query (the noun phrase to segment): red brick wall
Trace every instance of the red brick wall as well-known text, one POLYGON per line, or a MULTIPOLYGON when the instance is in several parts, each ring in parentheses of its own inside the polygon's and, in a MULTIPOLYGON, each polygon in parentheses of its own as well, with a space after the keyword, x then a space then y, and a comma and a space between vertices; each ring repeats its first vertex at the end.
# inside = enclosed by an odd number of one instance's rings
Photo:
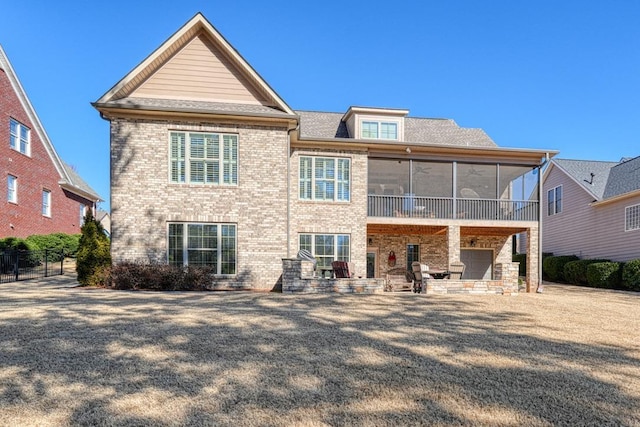
POLYGON ((80 202, 91 207, 90 201, 63 190, 58 183, 60 176, 20 102, 10 83, 4 70, 0 70, 0 238, 9 237, 26 237, 33 234, 47 234, 57 232, 75 234, 80 232, 79 215, 80 202), (31 153, 30 157, 10 148, 10 121, 11 117, 30 128, 31 153), (18 179, 18 204, 7 202, 7 175, 15 175, 18 179), (42 216, 42 192, 45 188, 51 192, 51 217, 42 216))

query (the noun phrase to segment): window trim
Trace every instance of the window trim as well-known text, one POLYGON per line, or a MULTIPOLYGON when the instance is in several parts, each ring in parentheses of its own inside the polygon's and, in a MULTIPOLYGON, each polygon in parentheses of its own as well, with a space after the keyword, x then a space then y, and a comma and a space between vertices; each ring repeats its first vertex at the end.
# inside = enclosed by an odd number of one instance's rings
POLYGON ((18 178, 14 175, 8 173, 7 180, 7 200, 9 203, 18 204, 18 178))
POLYGON ((625 206, 625 232, 635 231, 640 230, 640 204, 634 204, 636 205, 625 206), (631 216, 635 216, 635 227, 631 228, 629 226, 631 222, 630 219, 631 216), (636 210, 637 212, 630 213, 632 209, 636 210))
POLYGON ((188 185, 237 187, 239 182, 239 133, 195 131, 170 130, 168 134, 168 147, 169 151, 168 160, 168 180, 169 184, 188 185), (217 158, 196 158, 191 158, 191 135, 211 136, 216 135, 218 140, 217 158), (212 169, 217 167, 218 182, 207 182, 207 170, 203 167, 203 176, 204 180, 201 182, 191 180, 191 164, 196 161, 204 163, 202 165, 211 164, 212 169), (181 157, 173 157, 173 135, 181 135, 184 139, 184 151, 181 157), (174 161, 183 163, 178 168, 177 179, 174 179, 173 168, 174 161), (225 167, 229 167, 229 182, 225 182, 225 167), (224 158, 229 153, 229 159, 224 158), (227 146, 227 137, 230 138, 227 146), (235 173, 232 172, 235 165, 235 173))
POLYGON ((400 122, 396 120, 388 120, 373 118, 362 118, 359 123, 359 133, 360 139, 376 140, 399 141, 400 139, 400 122), (383 137, 383 125, 391 125, 395 126, 395 138, 383 137), (364 128, 363 130, 365 124, 369 125, 374 124, 376 125, 376 137, 368 136, 364 137, 364 128))
POLYGON ((42 215, 46 217, 50 218, 52 217, 51 200, 51 191, 47 189, 43 189, 42 192, 42 215), (46 198, 46 203, 45 200, 45 195, 47 195, 46 198))
POLYGON ((188 231, 189 225, 197 225, 201 226, 206 225, 216 226, 217 249, 208 249, 216 252, 216 271, 213 276, 220 277, 235 277, 238 273, 238 227, 236 223, 230 223, 222 222, 218 223, 208 222, 190 222, 172 221, 167 223, 166 229, 167 255, 167 263, 171 265, 178 265, 175 263, 171 263, 170 259, 171 243, 171 238, 170 233, 171 225, 180 225, 183 227, 182 236, 182 263, 180 266, 185 267, 189 265, 188 261, 189 243, 189 235, 188 231), (234 260, 234 273, 222 273, 223 249, 222 245, 223 237, 222 226, 230 226, 234 228, 234 250, 233 254, 234 260))
POLYGON ((345 261, 349 262, 351 259, 351 250, 352 246, 351 239, 351 235, 348 233, 310 233, 302 232, 298 234, 298 250, 305 249, 309 250, 313 256, 315 258, 319 257, 328 258, 328 255, 317 255, 315 250, 316 246, 316 238, 319 236, 332 236, 334 240, 333 241, 333 248, 332 261, 345 261), (341 237, 346 237, 348 241, 348 252, 345 259, 339 259, 345 257, 340 257, 338 254, 338 239, 341 237), (310 248, 302 248, 301 242, 303 236, 311 236, 310 248))
POLYGON ((552 188, 547 191, 547 216, 551 216, 556 215, 562 213, 563 207, 563 189, 561 184, 557 186, 552 188), (558 200, 558 192, 560 196, 558 200))
POLYGON ((31 129, 25 125, 21 122, 11 117, 10 120, 9 138, 10 142, 9 144, 11 149, 24 155, 31 157, 31 129), (22 144, 22 130, 26 130, 26 141, 24 142, 25 148, 23 152, 21 148, 22 144), (14 123, 18 132, 15 135, 11 130, 11 128, 14 123), (17 144, 12 144, 12 141, 17 141, 17 144))
POLYGON ((299 168, 298 179, 298 199, 302 201, 324 202, 347 203, 351 203, 351 194, 352 190, 351 179, 352 175, 351 158, 347 157, 315 156, 300 155, 298 164, 299 168), (333 179, 322 178, 321 181, 329 181, 333 182, 333 199, 318 198, 316 191, 316 182, 318 179, 316 176, 316 167, 318 160, 326 161, 331 160, 335 162, 333 167, 334 175, 333 179), (311 161, 310 169, 311 170, 309 178, 302 176, 303 164, 307 160, 311 161), (340 172, 344 173, 344 164, 346 164, 348 176, 347 179, 340 179, 340 172), (303 184, 307 184, 311 187, 309 197, 304 197, 302 193, 306 194, 308 189, 303 189, 303 184), (340 194, 346 193, 346 198, 339 198, 340 194))

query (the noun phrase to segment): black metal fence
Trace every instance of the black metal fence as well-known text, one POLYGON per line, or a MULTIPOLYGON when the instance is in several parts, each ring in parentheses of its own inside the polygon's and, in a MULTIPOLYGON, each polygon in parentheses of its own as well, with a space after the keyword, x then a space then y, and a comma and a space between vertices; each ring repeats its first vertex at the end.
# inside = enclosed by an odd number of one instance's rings
POLYGON ((0 252, 0 283, 7 283, 21 280, 34 279, 63 274, 64 250, 60 249, 46 249, 29 251, 21 250, 13 250, 0 252))

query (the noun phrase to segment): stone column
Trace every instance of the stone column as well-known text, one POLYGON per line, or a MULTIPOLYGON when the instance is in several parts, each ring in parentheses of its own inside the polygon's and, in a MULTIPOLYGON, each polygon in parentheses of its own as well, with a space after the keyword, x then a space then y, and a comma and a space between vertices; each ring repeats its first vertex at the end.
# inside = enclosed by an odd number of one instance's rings
POLYGON ((444 267, 446 268, 453 262, 460 261, 460 226, 448 226, 447 234, 448 248, 448 265, 444 267))
POLYGON ((527 249, 526 253, 527 257, 526 261, 527 263, 526 288, 526 292, 535 292, 541 284, 539 273, 542 267, 539 263, 539 240, 538 236, 539 230, 537 225, 528 229, 527 234, 527 249))

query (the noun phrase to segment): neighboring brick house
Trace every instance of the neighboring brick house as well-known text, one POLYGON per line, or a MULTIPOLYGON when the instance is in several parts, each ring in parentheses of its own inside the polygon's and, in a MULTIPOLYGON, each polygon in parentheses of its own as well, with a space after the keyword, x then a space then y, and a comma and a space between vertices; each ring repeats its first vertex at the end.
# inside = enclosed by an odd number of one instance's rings
POLYGON ((512 235, 523 232, 529 234, 527 290, 535 290, 539 283, 538 254, 539 203, 521 192, 523 181, 556 151, 500 148, 480 129, 461 128, 453 120, 414 118, 402 109, 351 107, 344 113, 293 111, 203 16, 199 13, 92 105, 111 123, 111 169, 112 253, 114 260, 141 260, 177 264, 209 264, 217 271, 214 287, 271 288, 281 279, 283 258, 294 258, 300 249, 310 250, 322 267, 337 259, 353 262, 357 276, 382 277, 395 266, 407 267, 414 259, 443 268, 460 259, 467 265, 466 278, 491 281, 512 264, 512 235))
POLYGON ((553 159, 543 176, 543 193, 545 197, 543 205, 544 218, 542 232, 543 251, 559 255, 575 255, 587 259, 609 259, 615 261, 625 261, 640 258, 640 157, 615 162, 553 159))
POLYGON ((9 237, 25 237, 35 234, 47 234, 58 232, 73 234, 80 233, 83 212, 88 208, 94 209, 100 197, 72 168, 63 162, 57 154, 2 48, 0 46, 0 162, 2 170, 0 221, 0 238, 9 237))

